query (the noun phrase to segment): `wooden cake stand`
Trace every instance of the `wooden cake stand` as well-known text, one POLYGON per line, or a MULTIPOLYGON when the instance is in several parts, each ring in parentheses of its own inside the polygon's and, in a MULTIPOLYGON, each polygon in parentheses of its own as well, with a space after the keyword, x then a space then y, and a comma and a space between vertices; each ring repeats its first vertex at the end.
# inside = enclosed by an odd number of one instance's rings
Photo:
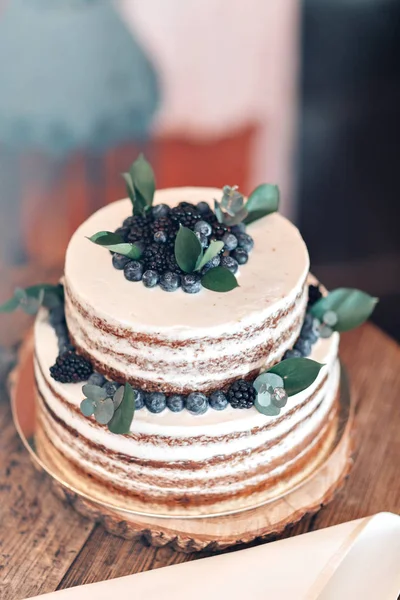
POLYGON ((340 396, 339 424, 336 439, 326 459, 305 479, 280 497, 276 497, 261 506, 232 514, 209 517, 180 518, 147 516, 130 510, 119 510, 103 504, 65 481, 55 467, 37 454, 34 443, 36 422, 35 414, 32 336, 29 336, 22 347, 18 366, 12 373, 9 380, 13 417, 16 428, 36 468, 46 471, 50 476, 55 493, 81 514, 102 523, 106 530, 113 534, 128 539, 144 539, 152 545, 161 546, 169 544, 178 551, 189 552, 204 550, 220 550, 236 544, 248 543, 257 538, 263 538, 281 533, 286 526, 294 524, 307 514, 314 513, 331 500, 336 490, 342 485, 352 466, 352 445, 353 411, 347 379, 342 369, 340 396))

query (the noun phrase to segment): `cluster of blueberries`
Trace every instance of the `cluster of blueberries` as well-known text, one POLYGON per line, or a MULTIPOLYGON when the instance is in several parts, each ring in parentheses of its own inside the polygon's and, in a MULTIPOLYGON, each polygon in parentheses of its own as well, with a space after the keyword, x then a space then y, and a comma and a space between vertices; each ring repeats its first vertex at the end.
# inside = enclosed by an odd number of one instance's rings
MULTIPOLYGON (((234 408, 249 408, 254 404, 256 393, 252 382, 241 379, 232 383, 226 392, 219 390, 215 391, 208 396, 200 392, 193 392, 186 396, 179 394, 167 395, 161 392, 147 392, 140 389, 134 389, 135 397, 135 409, 139 410, 145 407, 152 413, 159 413, 167 408, 171 411, 176 413, 185 409, 196 416, 205 413, 209 407, 215 410, 224 410, 229 404, 234 408)), ((49 318, 51 324, 54 328, 58 338, 59 354, 55 367, 51 367, 51 374, 53 378, 64 383, 80 381, 87 381, 91 384, 105 388, 108 397, 113 397, 120 384, 109 381, 101 374, 93 371, 91 364, 84 358, 77 354, 70 342, 63 307, 58 307, 51 310, 49 318)), ((286 351, 283 360, 290 358, 310 356, 313 344, 318 340, 320 334, 320 323, 307 311, 299 338, 296 342, 293 349, 286 351)), ((310 299, 317 296, 316 286, 310 286, 309 293, 310 299)), ((309 300, 310 307, 314 301, 309 300)))
POLYGON ((252 237, 246 233, 246 227, 244 223, 229 227, 219 223, 214 212, 206 202, 200 202, 196 205, 184 202, 173 208, 163 204, 154 206, 149 214, 144 217, 128 217, 117 231, 125 241, 134 243, 142 249, 142 256, 137 260, 132 260, 117 253, 113 254, 112 262, 115 269, 123 270, 126 280, 136 282, 141 281, 148 289, 159 285, 164 291, 171 292, 176 291, 180 286, 185 293, 198 293, 201 289, 201 278, 209 269, 219 266, 223 266, 235 274, 240 266, 247 262, 254 243, 252 237), (224 244, 223 250, 203 267, 201 272, 188 274, 183 272, 176 263, 174 252, 174 243, 180 223, 194 231, 205 251, 212 240, 221 240, 224 244))

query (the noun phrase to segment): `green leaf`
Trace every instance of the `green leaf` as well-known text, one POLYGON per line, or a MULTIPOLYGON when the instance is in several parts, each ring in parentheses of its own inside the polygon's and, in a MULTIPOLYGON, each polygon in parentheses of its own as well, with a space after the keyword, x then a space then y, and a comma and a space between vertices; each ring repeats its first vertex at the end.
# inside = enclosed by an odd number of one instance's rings
POLYGON ((272 403, 272 395, 268 392, 264 392, 257 395, 254 405, 257 410, 261 413, 267 416, 278 416, 280 413, 280 409, 272 403))
POLYGON ((378 301, 378 299, 371 296, 361 290, 348 288, 338 288, 316 302, 311 309, 311 313, 317 318, 322 321, 325 313, 332 310, 337 316, 337 322, 333 329, 340 332, 347 331, 357 327, 367 320, 372 313, 378 301))
POLYGON ((152 206, 155 190, 155 179, 153 170, 150 164, 145 158, 143 154, 141 154, 131 166, 129 172, 132 179, 135 192, 135 199, 138 196, 143 199, 148 208, 152 206))
POLYGON ((100 231, 87 238, 92 242, 109 250, 123 255, 135 260, 139 259, 141 257, 142 251, 139 247, 134 244, 124 242, 123 238, 119 235, 112 232, 104 231, 100 231))
POLYGON ((284 381, 284 388, 289 396, 297 394, 310 386, 314 382, 318 375, 320 370, 324 365, 313 360, 305 358, 290 358, 282 361, 267 371, 270 373, 274 373, 280 376, 284 381))
POLYGON ((203 253, 201 243, 193 231, 181 225, 175 240, 175 258, 180 268, 187 273, 192 273, 195 269, 198 261, 201 257, 203 253))
POLYGON ((51 300, 58 299, 58 303, 63 302, 63 288, 61 285, 43 284, 37 284, 24 289, 20 288, 16 289, 12 298, 0 306, 0 313, 12 312, 18 308, 20 308, 29 314, 36 314, 36 313, 42 304, 48 307, 52 304, 51 300))
POLYGON ((109 430, 113 433, 118 434, 128 434, 130 431, 130 427, 134 416, 135 408, 135 397, 133 389, 129 384, 125 384, 124 389, 124 393, 122 401, 119 407, 115 411, 114 415, 108 425, 109 430))
POLYGON ((244 222, 249 224, 267 215, 277 211, 279 207, 280 194, 278 186, 269 184, 261 184, 253 190, 253 191, 250 195, 246 204, 246 208, 249 213, 244 222))
POLYGON ((107 393, 105 389, 99 386, 91 384, 86 384, 82 387, 82 391, 84 395, 94 401, 103 400, 107 397, 107 393))
POLYGON ((95 405, 93 401, 89 398, 85 398, 81 403, 80 406, 81 412, 82 412, 84 416, 89 417, 93 414, 95 409, 95 405))
POLYGON ((223 223, 224 216, 220 205, 218 201, 216 200, 214 200, 214 211, 217 218, 220 223, 223 223))
POLYGON ((105 398, 107 399, 96 401, 94 408, 94 414, 96 421, 100 424, 105 425, 110 422, 113 417, 114 413, 114 406, 112 398, 105 398))
POLYGON ((224 267, 219 266, 211 269, 206 272, 203 276, 201 280, 202 285, 206 288, 213 291, 220 292, 226 292, 230 291, 239 286, 235 276, 230 270, 224 267))
POLYGON ((195 270, 201 270, 206 264, 208 262, 218 254, 223 248, 225 244, 221 241, 211 241, 209 246, 204 253, 204 255, 200 255, 196 265, 195 270))

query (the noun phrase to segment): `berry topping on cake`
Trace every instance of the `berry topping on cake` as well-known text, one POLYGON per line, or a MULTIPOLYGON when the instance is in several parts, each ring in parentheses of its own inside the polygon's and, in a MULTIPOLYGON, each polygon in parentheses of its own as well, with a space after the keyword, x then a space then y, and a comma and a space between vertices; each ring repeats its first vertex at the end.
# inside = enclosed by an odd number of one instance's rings
POLYGON ((148 392, 145 397, 145 404, 148 410, 153 413, 159 413, 163 411, 166 407, 166 397, 164 393, 158 392, 148 392))
POLYGON ((189 412, 197 415, 205 413, 207 411, 208 405, 207 397, 203 393, 197 392, 193 392, 188 395, 186 402, 186 407, 189 412))
POLYGON ((79 355, 73 350, 68 350, 57 357, 56 362, 50 369, 51 376, 57 381, 63 383, 74 383, 87 381, 93 371, 92 365, 86 359, 79 355))
POLYGON ((223 410, 227 407, 228 403, 228 400, 226 394, 220 390, 217 390, 210 395, 209 400, 210 407, 217 411, 223 410))
POLYGON ((181 412, 185 407, 185 398, 183 395, 176 394, 169 396, 167 399, 167 407, 173 412, 181 412))
POLYGON ((256 393, 252 383, 242 379, 239 379, 233 383, 230 387, 228 391, 228 400, 233 408, 251 408, 254 404, 256 393))

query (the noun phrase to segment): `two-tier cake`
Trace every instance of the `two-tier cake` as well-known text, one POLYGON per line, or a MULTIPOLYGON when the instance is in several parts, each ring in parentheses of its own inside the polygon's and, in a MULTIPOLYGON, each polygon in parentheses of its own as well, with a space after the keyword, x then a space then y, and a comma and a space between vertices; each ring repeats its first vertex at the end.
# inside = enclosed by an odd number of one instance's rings
MULTIPOLYGON (((355 290, 337 290, 327 296, 310 276, 307 248, 296 227, 276 212, 279 191, 273 186, 259 186, 247 201, 235 188, 181 188, 153 191, 147 162, 141 172, 137 163, 126 176, 131 199, 114 202, 95 213, 77 229, 68 246, 62 290, 48 286, 25 295, 19 303, 42 302, 35 325, 35 366, 38 425, 36 441, 39 453, 55 464, 68 482, 113 504, 155 514, 198 515, 232 511, 259 504, 292 488, 310 474, 328 453, 336 435, 339 379, 338 331, 349 328, 349 297, 370 298, 355 290)), ((372 307, 352 320, 364 320, 371 311, 372 307)))

